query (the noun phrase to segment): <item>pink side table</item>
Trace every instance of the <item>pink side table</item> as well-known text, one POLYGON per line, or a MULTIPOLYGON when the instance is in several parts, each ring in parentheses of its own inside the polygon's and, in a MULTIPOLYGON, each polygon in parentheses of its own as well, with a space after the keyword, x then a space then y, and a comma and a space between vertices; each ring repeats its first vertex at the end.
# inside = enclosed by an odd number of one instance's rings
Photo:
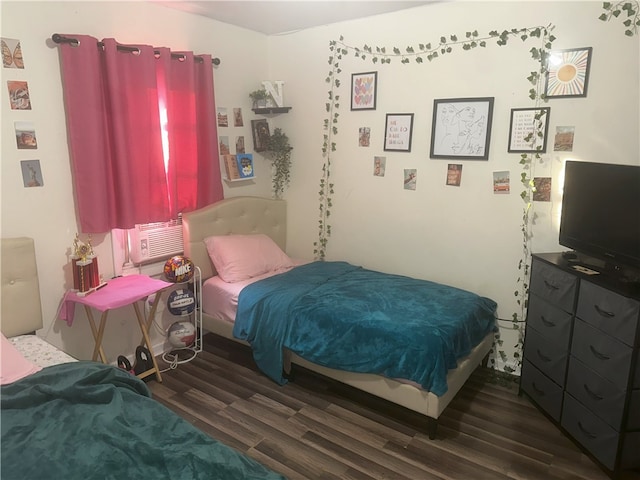
POLYGON ((157 381, 162 382, 161 375, 153 352, 149 335, 149 329, 153 321, 162 292, 174 284, 143 275, 129 275, 109 280, 105 286, 85 296, 81 296, 72 290, 65 294, 60 314, 60 318, 72 325, 74 314, 74 307, 76 303, 83 305, 95 340, 95 345, 92 360, 96 361, 99 355, 102 363, 108 363, 102 345, 102 341, 108 315, 111 310, 132 305, 136 315, 142 335, 140 345, 145 346, 149 350, 153 363, 153 368, 139 374, 138 378, 144 378, 155 373, 157 381), (156 294, 149 313, 146 319, 140 308, 139 302, 146 300, 151 294, 156 294), (101 312, 100 324, 96 327, 92 309, 101 312))

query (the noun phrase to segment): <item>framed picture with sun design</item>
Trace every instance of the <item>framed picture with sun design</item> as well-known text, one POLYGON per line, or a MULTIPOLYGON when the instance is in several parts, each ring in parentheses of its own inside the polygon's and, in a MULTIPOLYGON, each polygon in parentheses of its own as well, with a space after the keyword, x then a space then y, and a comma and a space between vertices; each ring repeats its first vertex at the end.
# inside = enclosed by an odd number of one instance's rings
POLYGON ((581 48, 558 50, 550 51, 547 62, 547 69, 545 89, 546 98, 586 97, 588 84, 592 50, 592 47, 585 48, 581 48))

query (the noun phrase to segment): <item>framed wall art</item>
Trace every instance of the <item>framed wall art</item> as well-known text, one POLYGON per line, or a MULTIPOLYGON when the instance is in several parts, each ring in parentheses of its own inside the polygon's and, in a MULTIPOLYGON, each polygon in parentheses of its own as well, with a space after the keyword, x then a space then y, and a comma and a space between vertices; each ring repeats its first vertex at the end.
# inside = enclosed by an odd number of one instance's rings
POLYGON ((430 157, 436 159, 448 159, 452 158, 478 160, 488 160, 491 129, 494 101, 494 97, 477 98, 439 99, 434 100, 430 157))
POLYGON ((556 50, 550 52, 547 61, 547 68, 545 88, 546 98, 586 97, 589 77, 592 47, 572 49, 556 50))
POLYGON ((511 114, 508 150, 509 153, 545 153, 547 146, 547 138, 549 125, 550 107, 541 107, 539 108, 519 108, 511 109, 511 114))
POLYGON ((410 152, 411 150, 412 134, 412 127, 414 115, 413 113, 398 113, 396 114, 387 114, 386 117, 385 131, 384 148, 385 151, 397 151, 410 152))
POLYGON ((252 131, 254 146, 254 151, 258 152, 267 151, 268 142, 270 137, 269 125, 266 119, 262 119, 258 120, 251 120, 252 131))
POLYGON ((351 110, 376 110, 377 72, 366 72, 364 73, 360 73, 352 74, 351 79, 351 110))

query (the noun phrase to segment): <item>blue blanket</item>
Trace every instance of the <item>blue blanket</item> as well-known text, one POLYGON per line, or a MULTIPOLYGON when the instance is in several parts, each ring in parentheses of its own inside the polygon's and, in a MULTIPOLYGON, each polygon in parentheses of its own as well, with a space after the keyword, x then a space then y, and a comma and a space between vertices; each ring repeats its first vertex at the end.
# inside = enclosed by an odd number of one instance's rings
POLYGON ((334 369, 378 374, 393 378, 410 379, 440 397, 447 391, 446 377, 449 369, 456 368, 458 359, 468 354, 495 326, 496 302, 466 291, 437 283, 373 271, 341 262, 315 262, 294 268, 288 272, 253 283, 242 290, 239 297, 237 314, 233 332, 235 337, 248 341, 252 345, 254 359, 261 370, 276 382, 283 384, 287 381, 283 375, 283 348, 289 349, 308 361, 334 369))

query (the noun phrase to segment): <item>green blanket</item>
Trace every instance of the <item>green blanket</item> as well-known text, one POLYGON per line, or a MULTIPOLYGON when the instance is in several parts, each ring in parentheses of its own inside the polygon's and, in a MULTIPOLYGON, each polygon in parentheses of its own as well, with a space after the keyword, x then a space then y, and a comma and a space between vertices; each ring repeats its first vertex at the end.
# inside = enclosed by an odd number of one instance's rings
POLYGON ((59 479, 69 480, 110 479, 270 479, 284 478, 244 455, 211 438, 151 398, 147 386, 140 380, 119 368, 92 362, 75 362, 45 368, 39 372, 1 388, 1 459, 0 476, 2 480, 59 479))

